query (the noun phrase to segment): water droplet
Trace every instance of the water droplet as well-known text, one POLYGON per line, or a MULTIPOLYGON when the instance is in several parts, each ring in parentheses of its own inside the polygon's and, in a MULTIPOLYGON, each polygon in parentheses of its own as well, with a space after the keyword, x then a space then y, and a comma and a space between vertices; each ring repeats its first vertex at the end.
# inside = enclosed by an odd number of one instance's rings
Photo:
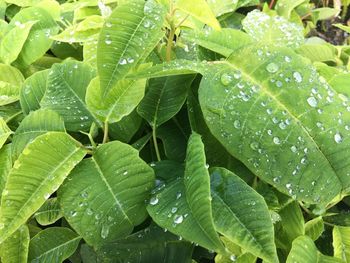
POLYGON ((74 211, 74 210, 70 212, 70 214, 73 218, 74 217, 77 215, 77 211, 74 211))
POLYGON ((230 254, 230 260, 233 262, 235 262, 237 259, 236 255, 232 254, 231 256, 230 254))
POLYGON ((156 205, 159 201, 160 200, 156 197, 153 197, 151 198, 149 203, 151 204, 149 205, 156 205))
POLYGON ((257 142, 253 142, 250 144, 250 148, 255 151, 259 149, 259 143, 257 142))
POLYGON ((277 64, 272 62, 273 63, 269 63, 266 67, 266 70, 271 73, 274 73, 278 71, 279 67, 277 64))
POLYGON ((112 43, 112 40, 108 39, 106 39, 105 42, 108 46, 109 45, 112 43))
POLYGON ((291 58, 289 56, 285 56, 284 59, 287 63, 291 62, 291 58))
POLYGON ((172 214, 176 213, 178 209, 176 208, 178 207, 172 207, 171 212, 172 213, 174 213, 172 214))
POLYGON ((101 231, 101 236, 104 240, 105 239, 108 237, 109 233, 109 226, 105 225, 103 225, 101 231))
POLYGON ((241 125, 239 120, 235 120, 233 124, 234 124, 234 126, 236 129, 240 129, 241 125))
POLYGON ((273 139, 273 143, 279 145, 281 142, 279 138, 278 137, 274 137, 273 139))
POLYGON ((334 139, 336 143, 340 143, 344 140, 343 139, 342 135, 338 132, 334 135, 334 139))
POLYGON ((226 73, 224 73, 223 75, 222 73, 221 80, 220 78, 222 84, 225 86, 229 85, 232 81, 233 79, 233 78, 230 74, 226 73))
POLYGON ((181 215, 175 215, 174 218, 174 222, 175 224, 179 224, 183 222, 183 216, 181 215))
POLYGON ((177 200, 181 198, 182 194, 181 192, 177 192, 176 197, 177 200))
POLYGON ((293 153, 297 152, 297 150, 296 146, 292 145, 294 146, 290 146, 292 147, 290 148, 293 153))
POLYGON ((316 107, 318 103, 315 97, 310 97, 307 99, 307 103, 312 107, 316 107))
POLYGON ((302 82, 302 78, 303 79, 301 74, 300 73, 296 71, 297 72, 293 72, 293 76, 295 81, 298 83, 302 82))

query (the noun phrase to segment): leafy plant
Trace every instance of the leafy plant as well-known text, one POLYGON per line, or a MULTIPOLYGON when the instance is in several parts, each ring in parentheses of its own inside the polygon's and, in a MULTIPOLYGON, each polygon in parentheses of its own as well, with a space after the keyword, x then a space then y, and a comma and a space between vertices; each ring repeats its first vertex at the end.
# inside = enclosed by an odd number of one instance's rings
POLYGON ((41 0, 0 0, 0 199, 0 255, 2 263, 51 262, 185 262, 247 263, 262 262, 350 262, 350 217, 349 213, 350 173, 350 89, 347 1, 321 2, 280 0, 276 1, 180 0, 110 0, 106 1, 84 0, 71 1, 41 0))

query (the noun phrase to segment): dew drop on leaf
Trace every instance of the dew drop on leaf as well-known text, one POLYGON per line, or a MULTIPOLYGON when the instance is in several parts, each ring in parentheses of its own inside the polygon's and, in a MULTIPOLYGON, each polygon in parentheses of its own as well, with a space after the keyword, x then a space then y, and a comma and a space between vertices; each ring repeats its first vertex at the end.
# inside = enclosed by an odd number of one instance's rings
POLYGON ((266 67, 266 70, 271 73, 274 73, 278 71, 279 67, 277 64, 272 62, 273 63, 269 63, 266 67))
POLYGON ((315 97, 310 97, 307 99, 307 103, 312 107, 316 107, 318 103, 315 97))
POLYGON ((106 225, 103 225, 101 231, 101 238, 106 239, 108 237, 109 233, 109 229, 110 227, 106 225))
POLYGON ((280 139, 278 137, 274 137, 273 139, 273 143, 278 145, 279 144, 281 143, 280 139))
POLYGON ((342 135, 338 132, 334 135, 334 139, 336 143, 340 143, 344 140, 343 139, 342 135))
POLYGON ((303 79, 301 74, 300 73, 296 71, 296 72, 293 73, 293 77, 296 82, 298 83, 302 82, 302 78, 303 79))
POLYGON ((183 216, 181 215, 175 215, 174 219, 174 223, 177 224, 179 224, 183 222, 183 216))
POLYGON ((160 200, 156 197, 153 197, 151 198, 149 203, 151 204, 149 205, 156 205, 159 201, 160 200))
POLYGON ((230 74, 226 73, 224 73, 223 75, 222 73, 221 79, 221 83, 225 86, 229 85, 232 81, 233 79, 233 78, 230 74))
POLYGON ((234 126, 236 129, 240 129, 241 125, 239 120, 235 120, 233 124, 234 124, 234 126))

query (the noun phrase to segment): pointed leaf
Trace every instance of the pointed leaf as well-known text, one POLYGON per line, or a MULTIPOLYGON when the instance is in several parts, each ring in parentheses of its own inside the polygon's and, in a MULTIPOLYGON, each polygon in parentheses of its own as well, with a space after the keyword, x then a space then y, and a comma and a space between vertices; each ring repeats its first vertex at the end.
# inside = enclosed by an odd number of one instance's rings
POLYGON ((320 216, 321 217, 317 217, 309 221, 305 224, 305 235, 309 236, 314 241, 318 239, 324 231, 324 225, 322 217, 320 216))
POLYGON ((62 262, 74 253, 78 246, 81 239, 77 234, 68 228, 60 227, 52 227, 41 231, 31 239, 29 247, 29 254, 28 258, 30 263, 41 262, 62 262))
POLYGON ((77 163, 85 156, 85 152, 79 143, 66 134, 58 132, 50 132, 38 137, 24 149, 22 153, 16 161, 8 176, 1 202, 0 215, 0 243, 13 233, 37 210, 38 210, 45 201, 52 193, 56 191, 65 178, 77 163), (34 163, 41 165, 32 165, 34 163))
POLYGON ((69 178, 60 189, 59 194, 60 203, 65 217, 70 224, 84 239, 87 243, 96 247, 101 246, 103 243, 123 237, 131 233, 134 227, 142 222, 147 217, 145 202, 154 183, 154 174, 151 168, 138 156, 138 152, 130 146, 117 141, 114 141, 109 143, 99 146, 91 158, 85 160, 73 170, 69 178))
POLYGON ((350 262, 350 227, 334 226, 333 231, 333 239, 334 255, 335 257, 343 260, 346 262, 350 262))
POLYGON ((28 254, 29 240, 30 242, 29 230, 27 226, 23 225, 8 238, 6 240, 3 244, 1 244, 0 254, 2 262, 11 263, 27 263, 28 254))
POLYGON ((277 258, 276 248, 274 242, 274 230, 269 211, 265 201, 260 195, 251 188, 241 179, 230 171, 223 168, 213 168, 211 171, 211 181, 213 214, 216 230, 236 244, 240 246, 245 250, 269 262, 273 262, 278 261, 277 258))
POLYGON ((190 241, 197 243, 205 248, 221 252, 226 253, 222 244, 214 228, 213 220, 211 211, 209 174, 206 165, 204 150, 204 146, 199 135, 194 133, 189 139, 186 158, 186 165, 184 177, 180 177, 170 183, 160 186, 154 194, 147 208, 150 215, 157 224, 182 237, 190 241))
POLYGON ((20 71, 16 68, 8 65, 2 64, 0 64, 0 106, 6 105, 14 102, 18 100, 19 98, 19 91, 22 84, 24 80, 24 78, 20 71))
MULTIPOLYGON (((9 145, 6 145, 0 149, 0 193, 2 193, 6 183, 9 172, 12 166, 11 149, 11 144, 7 144, 9 145)), ((0 197, 0 201, 2 197, 2 195, 1 194, 0 197)))
POLYGON ((7 125, 5 121, 1 116, 0 119, 0 149, 1 149, 7 140, 8 138, 12 133, 12 132, 8 126, 7 125))
POLYGON ((13 158, 15 161, 29 142, 33 141, 37 137, 47 132, 52 131, 58 131, 65 132, 64 122, 60 116, 55 112, 51 110, 43 109, 39 109, 39 110, 32 112, 23 119, 16 131, 13 137, 12 144, 12 150, 13 158))
POLYGON ((125 76, 134 66, 147 57, 165 33, 161 30, 164 20, 164 13, 161 7, 157 4, 151 6, 144 2, 139 0, 133 0, 114 9, 110 17, 106 20, 105 24, 100 33, 97 51, 97 66, 100 79, 101 90, 104 98, 115 84, 125 76))
POLYGON ((58 220, 63 216, 60 207, 59 203, 57 199, 58 198, 51 198, 45 201, 45 202, 40 208, 34 215, 35 218, 40 225, 44 226, 49 225, 54 223, 58 220))

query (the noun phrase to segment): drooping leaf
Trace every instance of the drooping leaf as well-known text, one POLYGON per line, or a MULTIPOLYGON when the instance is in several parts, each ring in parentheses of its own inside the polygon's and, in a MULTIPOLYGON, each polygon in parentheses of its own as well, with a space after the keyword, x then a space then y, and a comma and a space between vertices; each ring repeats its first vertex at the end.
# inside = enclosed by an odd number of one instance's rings
POLYGON ((48 73, 49 73, 49 70, 43 70, 33 74, 24 81, 22 89, 20 91, 20 101, 22 109, 25 114, 27 114, 31 111, 34 111, 40 108, 40 102, 43 97, 46 90, 48 73))
POLYGON ((335 257, 343 260, 346 262, 350 262, 350 227, 334 226, 333 231, 333 239, 334 255, 335 257))
POLYGON ((84 239, 88 244, 98 247, 109 241, 124 237, 132 232, 133 228, 144 220, 147 215, 145 201, 148 197, 150 191, 154 184, 154 174, 151 168, 138 156, 138 152, 130 146, 117 141, 101 145, 97 148, 92 157, 81 162, 72 172, 70 177, 60 189, 59 194, 59 198, 63 213, 65 217, 70 224, 84 239))
POLYGON ((12 133, 12 132, 8 126, 7 125, 5 121, 1 116, 0 119, 0 149, 1 149, 7 140, 8 138, 12 133))
POLYGON ((32 142, 35 138, 47 132, 52 131, 56 131, 65 132, 64 122, 60 116, 55 112, 51 110, 44 109, 40 109, 32 112, 23 119, 16 131, 13 137, 12 144, 12 155, 14 160, 16 160, 28 143, 32 142))
POLYGON ((95 76, 95 70, 88 65, 81 62, 67 61, 62 64, 55 64, 49 72, 48 76, 46 93, 39 104, 44 108, 50 109, 57 112, 64 119, 67 130, 74 131, 85 130, 89 129, 93 121, 97 121, 88 109, 85 100, 86 91, 90 82, 95 76))
POLYGON ((165 33, 161 29, 163 25, 164 17, 164 13, 162 9, 158 4, 152 5, 139 0, 134 0, 117 7, 106 21, 100 33, 97 51, 97 66, 100 79, 101 90, 104 98, 115 84, 125 76, 130 70, 147 56, 153 49, 165 33))
POLYGON ((148 90, 145 96, 140 103, 137 109, 138 113, 155 129, 173 117, 179 112, 181 108, 184 103, 187 96, 187 91, 191 85, 194 78, 194 75, 187 75, 183 76, 178 76, 168 77, 153 79, 149 82, 148 90))
POLYGON ((0 253, 0 255, 2 262, 11 263, 27 263, 28 253, 29 242, 30 240, 29 231, 27 225, 22 225, 18 230, 13 233, 10 237, 6 239, 4 243, 1 244, 0 253))
POLYGON ((40 225, 44 226, 49 225, 54 223, 63 216, 60 207, 59 203, 57 199, 58 198, 51 198, 45 201, 45 202, 34 215, 35 218, 40 225))
POLYGON ((99 260, 105 262, 137 262, 150 263, 154 262, 165 263, 172 262, 191 263, 191 258, 193 247, 191 243, 181 240, 177 236, 165 231, 157 226, 152 225, 148 228, 146 228, 127 237, 107 244, 98 250, 99 260))
POLYGON ((271 17, 267 14, 255 9, 246 16, 242 23, 244 30, 254 39, 259 42, 276 46, 286 46, 290 47, 295 48, 299 46, 303 43, 304 39, 303 32, 303 28, 295 23, 290 22, 286 19, 284 17, 276 16, 271 17))
POLYGON ((209 25, 210 26, 216 30, 220 30, 222 28, 221 27, 209 5, 206 0, 193 0, 189 1, 185 0, 177 0, 175 6, 181 10, 197 19, 202 22, 209 25))
POLYGON ((43 230, 33 237, 30 242, 29 247, 29 254, 28 256, 29 262, 62 262, 74 253, 78 246, 81 239, 77 234, 68 228, 62 227, 52 227, 43 230))
POLYGON ((82 149, 80 144, 65 133, 57 132, 49 132, 38 137, 24 149, 22 153, 15 162, 8 176, 1 202, 0 213, 0 243, 18 229, 45 201, 52 193, 56 191, 65 178, 73 168, 85 155, 85 150, 82 149))
POLYGON ((226 253, 220 240, 214 228, 213 218, 211 213, 210 190, 209 174, 206 165, 204 150, 204 146, 199 135, 194 133, 189 139, 186 158, 186 164, 184 176, 180 177, 173 181, 160 186, 153 195, 147 208, 150 215, 157 224, 182 237, 187 240, 197 243, 205 248, 221 252, 226 253))
POLYGON ((269 262, 273 262, 277 261, 277 257, 276 248, 274 242, 274 233, 273 226, 268 208, 262 196, 261 196, 251 188, 241 179, 230 171, 223 168, 213 168, 211 171, 211 182, 213 214, 214 222, 216 230, 236 244, 240 246, 245 250, 269 262))

